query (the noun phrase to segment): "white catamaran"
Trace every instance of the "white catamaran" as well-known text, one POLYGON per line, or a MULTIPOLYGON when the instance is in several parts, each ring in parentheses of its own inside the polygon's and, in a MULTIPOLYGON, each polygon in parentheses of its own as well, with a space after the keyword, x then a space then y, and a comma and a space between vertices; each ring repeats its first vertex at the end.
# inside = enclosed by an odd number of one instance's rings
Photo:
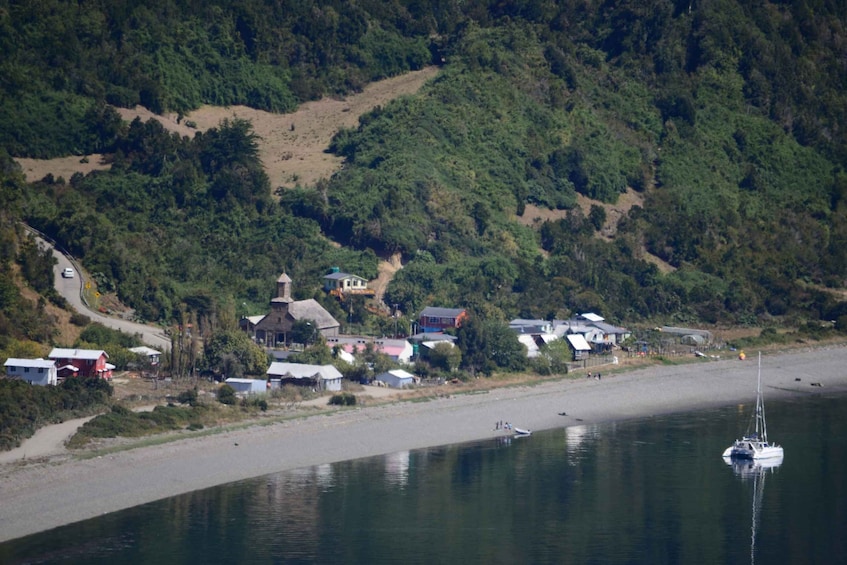
POLYGON ((746 434, 740 439, 735 440, 732 446, 728 447, 723 453, 723 458, 762 460, 783 457, 783 448, 776 444, 772 444, 768 441, 764 406, 761 382, 761 352, 759 352, 758 367, 758 378, 756 407, 752 422, 746 434))

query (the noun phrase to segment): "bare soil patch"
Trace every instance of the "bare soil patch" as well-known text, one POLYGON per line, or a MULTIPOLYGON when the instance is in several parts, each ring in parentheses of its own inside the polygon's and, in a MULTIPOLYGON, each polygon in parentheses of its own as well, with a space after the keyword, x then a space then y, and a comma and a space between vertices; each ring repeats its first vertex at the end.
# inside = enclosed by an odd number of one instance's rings
POLYGON ((374 299, 378 302, 382 303, 385 290, 396 272, 403 267, 401 259, 401 255, 399 252, 392 255, 388 260, 380 261, 378 268, 378 278, 368 283, 370 287, 374 289, 375 293, 374 299))
POLYGON ((86 156, 71 156, 52 159, 39 159, 19 158, 15 159, 21 167, 28 182, 40 181, 50 173, 57 179, 61 177, 68 182, 74 173, 87 174, 95 170, 107 170, 111 165, 103 163, 103 154, 93 154, 86 156))
MULTIPOLYGON (((342 128, 356 128, 361 115, 400 96, 413 94, 438 73, 438 68, 433 66, 370 84, 362 92, 338 99, 328 98, 303 104, 294 113, 276 114, 241 106, 224 107, 204 106, 180 119, 176 113, 158 115, 140 106, 130 109, 116 109, 124 120, 131 121, 137 117, 144 120, 156 119, 168 130, 192 138, 197 132, 218 126, 223 119, 241 118, 250 121, 256 134, 261 138, 259 146, 260 155, 273 188, 291 188, 297 186, 312 186, 320 179, 329 177, 340 168, 343 160, 325 152, 334 134, 342 128)), ((94 170, 109 168, 102 161, 102 155, 89 155, 85 164, 83 155, 48 160, 30 159, 16 159, 30 182, 41 179, 49 173, 68 179, 76 172, 86 174, 94 170)))
POLYGON ((313 186, 319 179, 328 178, 341 167, 342 159, 326 152, 332 138, 340 129, 357 127, 361 115, 398 97, 415 93, 438 72, 437 66, 423 69, 370 84, 362 92, 340 99, 328 98, 303 104, 293 113, 275 114, 242 106, 222 107, 204 106, 188 115, 179 123, 177 114, 158 116, 140 107, 133 110, 122 110, 121 115, 126 120, 134 119, 136 115, 144 119, 157 119, 169 130, 188 135, 217 126, 225 119, 241 118, 250 121, 256 134, 260 137, 260 155, 273 188, 292 188, 296 186, 313 186), (196 129, 186 127, 187 121, 196 124, 196 129))
MULTIPOLYGON (((577 203, 584 216, 588 216, 593 204, 604 209, 606 213, 606 220, 598 235, 606 239, 614 239, 619 221, 635 206, 643 206, 644 195, 628 187, 626 192, 620 195, 616 203, 606 203, 589 198, 581 194, 577 194, 577 203)), ((527 203, 523 216, 516 217, 518 222, 526 226, 537 227, 545 221, 553 221, 565 218, 568 212, 567 210, 552 210, 532 205, 527 203)))
MULTIPOLYGON (((588 216, 593 205, 603 208, 606 214, 605 222, 597 234, 597 237, 610 241, 614 239, 617 233, 619 221, 635 206, 644 206, 644 195, 628 187, 626 192, 620 195, 616 203, 612 204, 601 202, 577 193, 577 203, 584 216, 588 216)), ((527 204, 523 216, 516 217, 517 221, 523 225, 537 229, 546 221, 555 221, 566 217, 568 210, 552 210, 527 204)), ((655 265, 661 272, 666 273, 672 272, 676 268, 649 252, 642 245, 640 249, 640 258, 655 265)))

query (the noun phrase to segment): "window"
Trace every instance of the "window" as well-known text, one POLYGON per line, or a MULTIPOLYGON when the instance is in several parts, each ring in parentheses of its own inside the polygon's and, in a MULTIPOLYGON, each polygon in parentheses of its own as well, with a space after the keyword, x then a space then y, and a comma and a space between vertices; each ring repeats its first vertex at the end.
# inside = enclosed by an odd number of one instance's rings
POLYGON ((24 373, 28 373, 30 372, 30 368, 29 367, 25 367, 24 369, 24 373))

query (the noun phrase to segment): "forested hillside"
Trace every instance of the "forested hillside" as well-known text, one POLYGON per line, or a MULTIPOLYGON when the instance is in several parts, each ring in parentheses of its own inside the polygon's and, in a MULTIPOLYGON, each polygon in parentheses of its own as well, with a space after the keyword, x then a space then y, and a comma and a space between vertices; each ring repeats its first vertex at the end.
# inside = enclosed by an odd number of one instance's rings
MULTIPOLYGON (((483 317, 558 317, 592 309, 619 323, 764 323, 846 319, 838 296, 847 274, 847 67, 847 7, 843 1, 739 2, 733 0, 620 2, 576 1, 213 2, 159 1, 140 7, 124 2, 6 2, 0 4, 0 138, 6 227, 19 218, 48 233, 77 255, 105 290, 112 289, 149 321, 263 308, 283 267, 302 297, 314 295, 330 266, 374 278, 379 257, 400 251, 406 264, 389 286, 385 301, 411 314, 427 305, 468 306, 483 317), (232 120, 190 139, 167 133, 157 122, 122 124, 111 107, 139 105, 186 114, 203 103, 236 104, 283 112, 308 99, 357 91, 369 81, 429 65, 440 65, 439 75, 418 93, 387 104, 363 117, 358 128, 338 132, 329 150, 345 158, 344 169, 327 181, 280 192, 270 185, 257 156, 257 139, 248 123, 232 120), (25 184, 9 156, 43 157, 94 152, 109 153, 112 170, 25 184), (599 205, 582 214, 576 195, 611 204, 630 187, 643 195, 643 206, 630 209, 611 240, 597 236, 607 217, 599 205), (560 219, 529 227, 517 221, 528 204, 560 211, 560 219), (673 268, 665 275, 646 259, 652 254, 673 268)), ((3 261, 21 260, 19 239, 9 234, 3 261)), ((368 312, 355 303, 355 321, 368 322, 368 312)), ((349 319, 338 305, 326 303, 342 319, 349 319)), ((14 301, 0 298, 8 316, 14 301)))

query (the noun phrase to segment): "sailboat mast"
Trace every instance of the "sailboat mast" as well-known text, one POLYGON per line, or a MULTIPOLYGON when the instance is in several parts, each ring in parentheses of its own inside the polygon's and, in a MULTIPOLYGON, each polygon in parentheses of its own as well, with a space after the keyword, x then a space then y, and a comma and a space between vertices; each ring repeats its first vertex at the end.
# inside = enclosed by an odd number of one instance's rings
POLYGON ((762 397, 761 372, 761 352, 759 352, 758 359, 757 395, 756 416, 756 430, 757 434, 760 434, 763 441, 767 442, 767 436, 766 423, 764 409, 764 405, 762 397))

